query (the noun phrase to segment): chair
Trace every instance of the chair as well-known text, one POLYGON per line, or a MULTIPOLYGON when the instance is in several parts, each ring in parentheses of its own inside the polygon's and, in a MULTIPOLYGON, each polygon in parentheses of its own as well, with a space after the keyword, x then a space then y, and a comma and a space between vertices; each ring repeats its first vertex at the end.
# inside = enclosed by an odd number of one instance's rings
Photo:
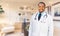
POLYGON ((0 36, 5 36, 7 34, 5 33, 13 32, 15 29, 16 28, 12 25, 6 24, 2 23, 4 24, 0 24, 0 36))

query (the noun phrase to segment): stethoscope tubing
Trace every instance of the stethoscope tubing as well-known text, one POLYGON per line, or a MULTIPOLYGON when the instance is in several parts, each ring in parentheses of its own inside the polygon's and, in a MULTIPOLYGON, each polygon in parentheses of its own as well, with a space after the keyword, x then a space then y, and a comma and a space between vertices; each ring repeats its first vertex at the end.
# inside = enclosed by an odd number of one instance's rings
MULTIPOLYGON (((36 14, 34 19, 36 20, 36 15, 37 17, 38 13, 36 14)), ((43 16, 44 18, 46 16, 47 19, 47 14, 43 16)))

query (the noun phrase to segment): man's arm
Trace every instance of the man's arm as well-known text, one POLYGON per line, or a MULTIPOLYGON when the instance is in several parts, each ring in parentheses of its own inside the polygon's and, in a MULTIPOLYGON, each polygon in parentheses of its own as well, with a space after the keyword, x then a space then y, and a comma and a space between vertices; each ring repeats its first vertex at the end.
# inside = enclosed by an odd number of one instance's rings
POLYGON ((29 33, 28 36, 32 36, 32 35, 33 23, 32 19, 31 17, 29 29, 29 33))
POLYGON ((49 30, 48 29, 49 33, 48 35, 51 36, 53 36, 54 30, 53 20, 52 16, 49 20, 49 28, 48 26, 49 30))

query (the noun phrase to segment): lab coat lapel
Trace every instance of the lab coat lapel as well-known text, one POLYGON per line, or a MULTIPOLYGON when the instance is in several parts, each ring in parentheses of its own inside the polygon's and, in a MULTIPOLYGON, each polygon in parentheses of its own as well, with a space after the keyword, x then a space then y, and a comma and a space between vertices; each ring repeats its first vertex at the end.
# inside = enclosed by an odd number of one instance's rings
POLYGON ((45 24, 46 20, 46 15, 45 17, 46 13, 44 13, 46 12, 42 13, 41 19, 38 21, 43 23, 44 22, 45 24))

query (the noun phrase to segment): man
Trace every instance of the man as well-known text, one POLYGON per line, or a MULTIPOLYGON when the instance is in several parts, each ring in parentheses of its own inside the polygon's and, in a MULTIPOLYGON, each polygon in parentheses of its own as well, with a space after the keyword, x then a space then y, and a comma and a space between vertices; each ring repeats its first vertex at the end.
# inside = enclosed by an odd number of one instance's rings
POLYGON ((38 5, 38 12, 31 17, 30 25, 29 30, 29 36, 53 36, 53 20, 52 16, 45 12, 45 8, 46 6, 44 2, 39 2, 38 5))

